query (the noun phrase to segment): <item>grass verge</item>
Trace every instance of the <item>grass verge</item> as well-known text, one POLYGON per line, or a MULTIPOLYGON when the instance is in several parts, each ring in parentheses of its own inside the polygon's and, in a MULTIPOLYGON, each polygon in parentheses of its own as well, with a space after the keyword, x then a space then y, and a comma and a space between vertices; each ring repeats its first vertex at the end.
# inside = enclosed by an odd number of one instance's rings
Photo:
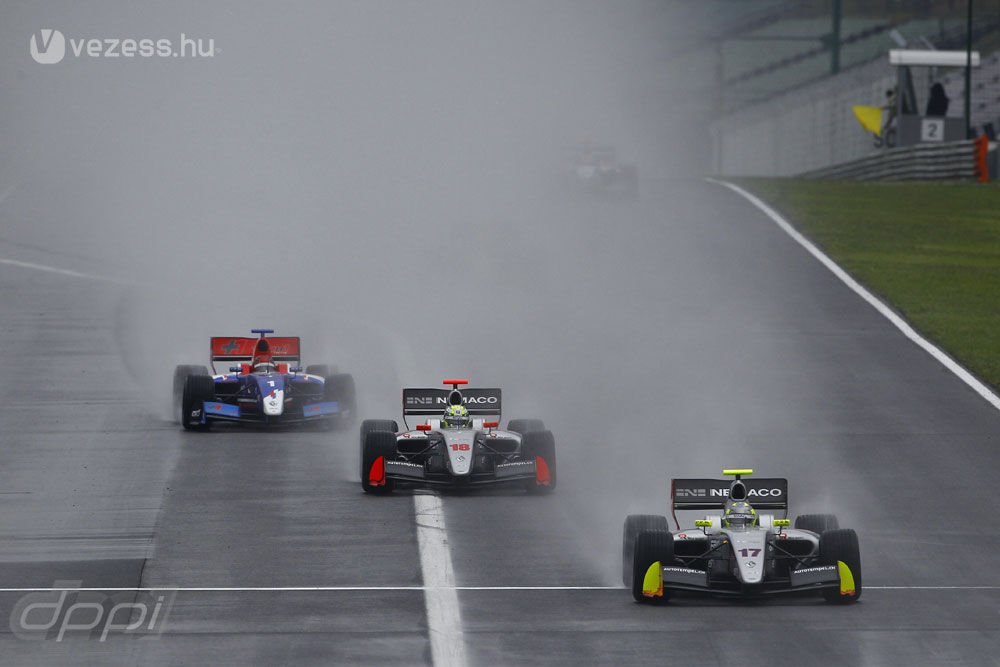
POLYGON ((739 183, 781 212, 840 265, 904 315, 912 325, 993 387, 1000 387, 1000 186, 966 183, 872 183, 786 179, 741 179, 739 183))

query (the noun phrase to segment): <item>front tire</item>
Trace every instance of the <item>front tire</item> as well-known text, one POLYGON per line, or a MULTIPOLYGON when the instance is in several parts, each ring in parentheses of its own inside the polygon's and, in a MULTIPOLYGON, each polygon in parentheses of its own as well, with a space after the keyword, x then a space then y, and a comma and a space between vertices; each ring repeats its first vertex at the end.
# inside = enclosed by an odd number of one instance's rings
POLYGON ((508 422, 507 430, 515 432, 523 435, 532 432, 544 431, 545 427, 542 419, 513 419, 508 422))
POLYGON ((336 373, 336 367, 326 364, 315 364, 311 365, 307 365, 305 370, 306 374, 318 376, 325 378, 328 376, 336 373))
POLYGON ((636 539, 639 533, 646 531, 669 531, 669 525, 666 517, 657 515, 628 515, 625 521, 623 531, 623 586, 631 587, 632 581, 633 563, 636 539))
POLYGON ((839 561, 844 563, 850 571, 854 585, 853 592, 842 593, 839 589, 823 589, 823 596, 828 603, 839 604, 849 604, 858 600, 862 592, 862 576, 859 543, 856 532, 852 529, 833 529, 825 532, 820 536, 819 555, 820 562, 824 565, 837 565, 839 561))
POLYGON ((365 444, 368 434, 377 431, 382 431, 395 433, 399 432, 398 423, 393 420, 364 420, 361 425, 360 432, 359 452, 361 457, 359 461, 359 470, 364 471, 364 456, 365 444))
POLYGON ((536 478, 527 482, 527 489, 529 493, 542 495, 553 492, 557 484, 557 468, 554 437, 550 430, 525 433, 522 438, 522 456, 529 458, 534 458, 536 465, 536 478))
POLYGON ((193 375, 206 376, 210 375, 208 367, 200 365, 179 365, 175 367, 173 379, 172 395, 173 401, 173 413, 178 422, 181 422, 181 412, 183 397, 184 386, 187 377, 193 375))
POLYGON ((820 535, 829 530, 834 530, 839 528, 839 523, 837 517, 831 514, 804 514, 796 517, 794 525, 794 528, 808 530, 820 535))
POLYGON ((394 491, 394 481, 386 477, 385 462, 394 458, 396 453, 396 433, 385 431, 374 431, 367 435, 363 445, 362 466, 360 477, 363 490, 367 493, 377 495, 386 495, 394 491))
POLYGON ((210 423, 206 420, 203 424, 204 401, 213 401, 215 397, 215 385, 214 380, 211 376, 203 375, 190 375, 185 378, 181 404, 181 424, 185 430, 208 430, 210 423))
POLYGON ((641 531, 636 537, 633 561, 633 572, 630 584, 634 600, 639 603, 646 604, 657 604, 667 602, 670 594, 665 588, 662 592, 662 596, 654 597, 648 597, 643 594, 643 586, 645 575, 650 566, 659 561, 661 566, 669 564, 673 561, 673 535, 669 531, 661 530, 641 531))

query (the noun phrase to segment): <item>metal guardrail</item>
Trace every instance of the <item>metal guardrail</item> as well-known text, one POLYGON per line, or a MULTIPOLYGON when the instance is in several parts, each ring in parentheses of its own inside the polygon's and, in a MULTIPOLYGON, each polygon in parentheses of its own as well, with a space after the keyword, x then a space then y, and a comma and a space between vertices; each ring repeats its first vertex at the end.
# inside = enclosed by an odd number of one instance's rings
POLYGON ((980 177, 980 145, 976 140, 936 144, 920 144, 906 147, 886 149, 875 155, 799 174, 802 178, 825 179, 869 180, 973 180, 980 177))

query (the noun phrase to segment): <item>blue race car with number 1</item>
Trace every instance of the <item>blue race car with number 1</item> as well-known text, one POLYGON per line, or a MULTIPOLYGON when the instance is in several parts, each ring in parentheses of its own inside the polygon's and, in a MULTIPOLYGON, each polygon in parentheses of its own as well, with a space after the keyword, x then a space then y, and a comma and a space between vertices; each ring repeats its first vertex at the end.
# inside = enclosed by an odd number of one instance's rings
POLYGON ((296 337, 267 337, 273 329, 252 329, 260 337, 212 337, 211 342, 211 373, 206 366, 182 365, 175 369, 173 388, 174 407, 183 427, 188 430, 207 430, 214 422, 232 422, 271 426, 282 426, 314 423, 325 428, 351 425, 356 411, 355 387, 352 375, 333 372, 328 365, 308 366, 304 371, 300 366, 300 339, 296 337), (230 362, 228 373, 219 373, 214 366, 218 362, 230 362))

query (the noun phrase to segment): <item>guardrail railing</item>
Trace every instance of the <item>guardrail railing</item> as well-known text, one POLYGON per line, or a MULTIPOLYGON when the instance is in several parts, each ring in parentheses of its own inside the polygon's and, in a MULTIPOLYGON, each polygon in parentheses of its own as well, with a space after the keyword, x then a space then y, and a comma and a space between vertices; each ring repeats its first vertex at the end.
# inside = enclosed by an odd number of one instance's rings
POLYGON ((988 180, 986 161, 988 141, 984 136, 974 140, 934 144, 921 144, 905 147, 886 149, 877 154, 800 174, 804 178, 860 180, 988 180))

